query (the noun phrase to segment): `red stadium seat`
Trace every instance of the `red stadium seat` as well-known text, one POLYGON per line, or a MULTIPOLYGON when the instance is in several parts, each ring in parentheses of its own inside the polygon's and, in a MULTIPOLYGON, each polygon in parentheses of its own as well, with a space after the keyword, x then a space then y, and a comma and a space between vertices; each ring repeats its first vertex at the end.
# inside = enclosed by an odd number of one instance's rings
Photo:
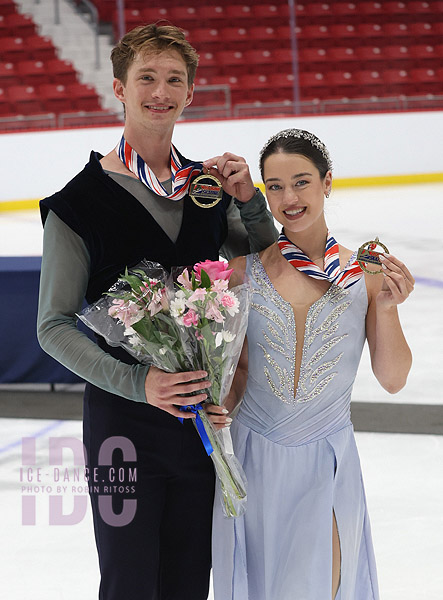
POLYGON ((227 18, 231 21, 233 25, 242 26, 247 26, 253 22, 253 16, 252 11, 250 6, 246 4, 236 4, 234 5, 225 5, 225 10, 227 18))
POLYGON ((3 61, 8 61, 15 62, 20 60, 24 60, 28 59, 28 50, 23 38, 17 37, 7 37, 3 38, 0 38, 0 55, 3 61))
POLYGON ((42 61, 22 61, 18 62, 16 67, 18 75, 20 76, 21 82, 23 84, 35 86, 39 86, 40 84, 48 82, 49 78, 46 67, 45 63, 42 61))
POLYGON ((169 19, 169 14, 168 9, 163 7, 151 7, 143 8, 140 12, 142 21, 146 23, 154 23, 161 20, 169 19))
POLYGON ((334 71, 336 70, 328 72, 327 77, 327 83, 332 90, 334 90, 333 96, 335 97, 351 93, 353 90, 354 94, 357 91, 356 84, 353 73, 349 71, 334 71))
POLYGON ((25 37, 36 34, 36 27, 31 15, 15 13, 11 13, 4 17, 4 25, 8 30, 10 36, 25 37))
POLYGON ((77 84, 70 84, 66 85, 68 95, 75 104, 75 109, 93 112, 102 110, 97 92, 93 86, 86 84, 75 83, 77 84))
POLYGON ((209 52, 202 52, 199 57, 199 61, 198 70, 199 75, 205 77, 210 77, 216 75, 220 72, 219 64, 215 53, 209 52))
POLYGON ((50 84, 44 84, 39 86, 39 91, 40 97, 46 111, 53 112, 58 114, 73 111, 75 106, 68 91, 64 85, 60 84, 48 83, 50 84))
POLYGON ((337 69, 352 70, 357 67, 356 66, 358 59, 356 52, 353 47, 343 47, 338 46, 330 48, 327 52, 327 58, 334 63, 333 67, 337 69))
POLYGON ((391 95, 404 94, 411 90, 411 81, 410 76, 407 70, 403 69, 385 69, 382 73, 382 75, 385 87, 384 88, 385 95, 391 95))
POLYGON ((386 60, 386 65, 391 68, 406 69, 410 68, 413 64, 408 45, 388 45, 383 48, 383 55, 386 60))
POLYGON ((411 81, 415 86, 416 93, 431 93, 439 95, 443 93, 443 81, 436 70, 428 68, 418 68, 410 70, 411 81))
POLYGON ((281 4, 270 3, 268 4, 256 4, 252 6, 252 11, 255 22, 260 25, 269 26, 278 26, 283 20, 287 21, 289 18, 289 8, 287 3, 281 4))
POLYGON ((330 38, 330 32, 327 26, 323 25, 307 25, 301 27, 299 32, 298 37, 303 40, 310 41, 324 40, 330 38))
POLYGON ((191 43, 197 48, 199 52, 204 51, 216 51, 223 40, 221 35, 220 30, 213 28, 198 28, 190 30, 187 37, 191 43))
POLYGON ((14 111, 18 114, 28 115, 35 114, 42 114, 44 111, 41 104, 39 96, 35 88, 31 86, 22 86, 11 86, 7 91, 8 98, 14 111))
MULTIPOLYGON (((423 14, 432 15, 437 7, 433 8, 429 2, 417 1, 407 1, 407 8, 409 12, 415 15, 418 14, 423 14)), ((432 2, 432 5, 437 4, 434 2, 432 2)))
POLYGON ((248 29, 251 40, 260 41, 274 41, 277 37, 277 31, 274 27, 258 26, 256 27, 252 27, 248 29))
POLYGON ((4 89, 0 87, 0 117, 5 117, 14 114, 14 112, 12 108, 8 97, 4 89))
POLYGON ((351 24, 337 24, 329 26, 330 35, 337 40, 344 38, 353 38, 357 37, 357 31, 355 26, 351 24))
MULTIPOLYGON (((199 10, 192 6, 170 6, 167 10, 168 19, 170 19, 173 23, 179 27, 191 27, 196 24, 199 23, 200 19, 199 10)), ((145 17, 145 10, 154 10, 152 9, 143 9, 143 17, 145 17)), ((162 17, 164 20, 165 16, 162 17)))
POLYGON ((212 78, 211 80, 211 84, 214 85, 225 85, 230 87, 230 88, 235 90, 241 88, 238 77, 228 75, 224 75, 222 76, 217 76, 212 78))
POLYGON ((0 88, 2 89, 8 87, 12 85, 19 85, 20 79, 14 64, 10 62, 0 62, 0 88))
POLYGON ((382 27, 383 34, 390 37, 401 38, 407 38, 410 34, 409 29, 407 23, 384 23, 382 27))
POLYGON ((33 60, 43 60, 43 61, 57 58, 56 50, 50 38, 36 35, 37 36, 28 36, 26 39, 26 45, 31 56, 33 60))
POLYGON ((274 73, 277 67, 273 53, 268 50, 248 50, 244 52, 244 60, 248 70, 253 73, 261 73, 265 74, 274 73))
POLYGON ((354 81, 360 86, 366 88, 365 92, 367 89, 369 94, 376 93, 378 89, 378 87, 384 85, 382 76, 379 71, 375 70, 363 70, 354 72, 354 81))
POLYGON ((331 8, 331 14, 335 17, 340 17, 340 19, 344 17, 348 17, 352 18, 359 15, 359 8, 358 3, 352 2, 334 2, 331 8))
POLYGON ((384 14, 383 5, 381 2, 374 2, 370 1, 368 2, 359 2, 358 8, 360 13, 363 15, 372 15, 376 16, 384 14))
POLYGON ((438 53, 437 48, 432 45, 428 44, 420 44, 416 45, 409 46, 409 53, 411 58, 415 60, 416 64, 420 64, 424 61, 428 62, 429 61, 435 62, 440 60, 443 57, 438 53))
POLYGON ((16 7, 17 9, 15 2, 12 1, 14 0, 0 0, 0 15, 5 16, 16 13, 16 7))
POLYGON ((292 90, 294 86, 294 76, 291 74, 274 73, 269 76, 269 83, 273 86, 280 88, 288 89, 292 90))
POLYGON ((414 37, 423 37, 434 36, 443 34, 443 28, 439 28, 438 23, 422 22, 417 22, 413 23, 410 23, 409 26, 410 35, 414 37))
MULTIPOLYGON (((327 59, 327 50, 323 48, 301 48, 299 52, 300 69, 305 70, 314 70, 318 69, 318 63, 324 64, 327 59)), ((292 54, 291 56, 291 63, 292 61, 292 54)))
MULTIPOLYGON (((299 84, 302 92, 302 96, 307 96, 311 97, 321 93, 321 90, 325 90, 328 86, 328 83, 323 73, 318 72, 316 73, 309 73, 300 73, 299 78, 299 84)), ((288 76, 288 77, 290 81, 290 76, 288 76)))
POLYGON ((274 59, 274 63, 277 69, 281 66, 286 70, 287 66, 288 65, 292 64, 292 50, 288 48, 277 48, 272 51, 272 56, 274 59))
POLYGON ((403 60, 409 58, 409 47, 405 45, 388 45, 383 48, 383 53, 386 58, 393 60, 403 60))
POLYGON ((300 10, 297 4, 297 16, 316 17, 329 17, 333 8, 333 2, 328 3, 324 2, 311 2, 307 1, 301 5, 300 10))
POLYGON ((269 88, 269 80, 266 75, 254 74, 250 74, 240 77, 240 85, 243 89, 252 90, 260 90, 269 88))
POLYGON ((77 82, 77 73, 72 64, 68 61, 63 60, 59 59, 54 59, 47 61, 46 65, 48 74, 53 82, 65 85, 77 82))
POLYGON ((377 23, 361 23, 356 26, 357 32, 360 38, 364 39, 367 38, 379 38, 383 39, 384 36, 381 25, 377 23))
POLYGON ((229 76, 237 76, 246 74, 251 71, 245 60, 244 54, 240 51, 236 50, 225 50, 216 53, 218 66, 221 68, 221 74, 229 76))
POLYGON ((218 27, 228 26, 228 21, 225 10, 224 6, 220 5, 215 6, 206 4, 198 8, 198 17, 200 22, 206 21, 212 25, 218 27))
POLYGON ((220 39, 224 42, 236 43, 239 42, 246 42, 249 38, 249 34, 247 29, 243 27, 230 27, 226 28, 222 28, 220 31, 220 39))
POLYGON ((401 2, 397 1, 395 2, 389 1, 383 3, 383 8, 386 14, 391 15, 406 15, 409 10, 408 6, 405 2, 401 2))

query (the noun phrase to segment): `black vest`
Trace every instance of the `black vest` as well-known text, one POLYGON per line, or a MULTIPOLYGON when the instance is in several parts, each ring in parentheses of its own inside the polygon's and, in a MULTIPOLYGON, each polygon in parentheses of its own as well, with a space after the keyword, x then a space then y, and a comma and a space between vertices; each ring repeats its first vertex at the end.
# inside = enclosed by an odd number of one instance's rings
MULTIPOLYGON (((104 173, 100 163, 101 155, 91 151, 90 161, 83 170, 60 191, 40 202, 43 224, 50 209, 84 240, 90 254, 91 268, 86 297, 88 303, 94 302, 114 283, 125 268, 134 266, 144 258, 160 263, 168 270, 173 266, 189 266, 206 259, 218 260, 219 250, 227 236, 227 222, 226 211, 232 198, 224 193, 220 202, 214 207, 207 209, 196 206, 188 195, 184 199, 183 219, 179 235, 174 244, 138 200, 104 173)), ((183 166, 191 162, 180 155, 183 166)))

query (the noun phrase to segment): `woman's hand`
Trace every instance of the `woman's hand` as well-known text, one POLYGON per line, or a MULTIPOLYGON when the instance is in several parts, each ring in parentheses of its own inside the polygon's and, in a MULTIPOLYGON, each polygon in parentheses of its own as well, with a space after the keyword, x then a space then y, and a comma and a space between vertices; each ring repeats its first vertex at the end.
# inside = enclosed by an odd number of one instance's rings
POLYGON ((221 156, 217 156, 204 161, 203 164, 208 173, 218 178, 225 192, 234 197, 241 202, 247 202, 252 199, 256 192, 250 173, 249 168, 244 158, 238 156, 228 152, 221 156))
POLYGON ((380 257, 384 278, 382 287, 377 295, 376 300, 377 308, 388 309, 397 306, 405 301, 414 289, 415 280, 405 265, 398 259, 394 256, 389 254, 382 254, 380 257))
POLYGON ((232 422, 232 418, 229 417, 229 412, 225 407, 207 403, 203 403, 203 407, 209 419, 212 423, 215 429, 218 430, 227 427, 229 427, 232 422))

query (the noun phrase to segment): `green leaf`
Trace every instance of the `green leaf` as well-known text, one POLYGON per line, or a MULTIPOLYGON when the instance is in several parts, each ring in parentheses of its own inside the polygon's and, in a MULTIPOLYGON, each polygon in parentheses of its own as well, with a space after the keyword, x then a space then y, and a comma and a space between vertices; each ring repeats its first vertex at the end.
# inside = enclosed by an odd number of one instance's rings
POLYGON ((206 272, 202 269, 201 270, 200 275, 201 283, 204 288, 209 289, 211 286, 211 282, 210 278, 206 272))

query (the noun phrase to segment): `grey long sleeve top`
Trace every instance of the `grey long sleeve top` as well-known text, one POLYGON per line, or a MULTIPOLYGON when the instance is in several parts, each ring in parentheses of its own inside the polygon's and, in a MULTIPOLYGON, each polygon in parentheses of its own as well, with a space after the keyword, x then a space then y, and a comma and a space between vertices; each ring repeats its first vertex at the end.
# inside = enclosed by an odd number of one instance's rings
MULTIPOLYGON (((107 391, 135 401, 145 402, 144 384, 149 367, 141 364, 128 365, 114 358, 105 352, 76 327, 77 322, 76 313, 80 313, 89 278, 90 258, 85 242, 58 217, 51 210, 45 222, 37 330, 40 344, 44 350, 69 369, 87 381, 107 391)), ((236 256, 260 250, 274 242, 277 236, 272 216, 267 209, 263 195, 259 191, 246 205, 234 200, 228 210, 228 237, 220 252, 228 260, 236 256)), ((125 175, 114 173, 106 173, 137 198, 152 215, 172 240, 177 239, 182 219, 183 201, 173 202, 166 198, 157 196, 139 181, 125 175)), ((168 189, 171 181, 162 183, 168 189)))

